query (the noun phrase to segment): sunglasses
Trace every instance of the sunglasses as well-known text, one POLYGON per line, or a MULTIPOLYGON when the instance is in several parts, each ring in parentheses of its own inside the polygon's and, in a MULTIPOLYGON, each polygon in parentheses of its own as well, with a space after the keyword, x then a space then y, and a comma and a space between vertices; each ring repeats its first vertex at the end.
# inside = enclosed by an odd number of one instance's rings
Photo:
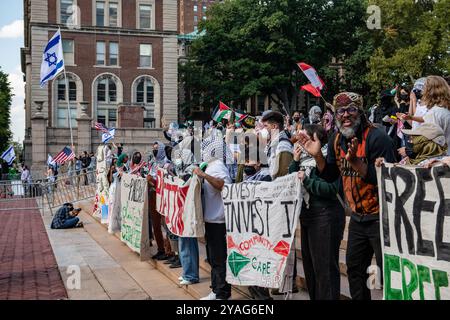
POLYGON ((336 114, 340 116, 343 116, 347 111, 350 114, 357 114, 359 110, 357 107, 351 106, 352 107, 345 108, 341 108, 336 111, 336 114))

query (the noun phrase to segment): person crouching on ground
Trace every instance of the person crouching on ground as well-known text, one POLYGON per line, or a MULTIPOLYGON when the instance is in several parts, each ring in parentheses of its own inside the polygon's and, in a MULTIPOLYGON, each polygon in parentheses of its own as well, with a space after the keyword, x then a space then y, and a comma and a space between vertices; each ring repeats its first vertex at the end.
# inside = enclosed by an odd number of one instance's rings
POLYGON ((67 229, 74 228, 83 227, 83 223, 79 221, 78 215, 81 210, 80 208, 74 209, 73 204, 69 203, 65 203, 62 207, 58 209, 52 221, 51 226, 52 229, 67 229))

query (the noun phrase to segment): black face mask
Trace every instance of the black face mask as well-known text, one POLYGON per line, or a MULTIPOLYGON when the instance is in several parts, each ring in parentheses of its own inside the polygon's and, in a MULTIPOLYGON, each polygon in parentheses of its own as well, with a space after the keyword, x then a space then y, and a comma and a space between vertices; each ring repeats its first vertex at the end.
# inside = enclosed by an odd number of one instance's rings
POLYGON ((141 161, 141 156, 139 155, 135 155, 133 158, 132 162, 135 164, 139 164, 141 161))
POLYGON ((156 156, 157 158, 158 150, 153 150, 153 154, 155 158, 156 156))
POLYGON ((245 166, 244 168, 244 172, 246 175, 247 176, 251 176, 255 175, 257 171, 255 167, 251 166, 245 166))
POLYGON ((407 101, 409 96, 406 94, 402 94, 401 96, 400 94, 400 99, 404 101, 407 101))
POLYGON ((292 119, 296 122, 297 122, 301 119, 299 117, 295 117, 292 119))

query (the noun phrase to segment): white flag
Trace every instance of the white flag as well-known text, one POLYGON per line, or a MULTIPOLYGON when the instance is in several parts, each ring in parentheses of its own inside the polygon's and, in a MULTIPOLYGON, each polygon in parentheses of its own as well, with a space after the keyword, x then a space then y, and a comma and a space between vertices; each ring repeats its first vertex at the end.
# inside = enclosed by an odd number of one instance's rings
POLYGON ((40 79, 40 84, 41 88, 49 81, 55 78, 65 68, 64 61, 62 44, 62 40, 59 28, 55 34, 50 40, 46 46, 43 54, 43 58, 41 66, 40 79))
POLYGON ((110 140, 114 139, 115 135, 115 128, 111 128, 110 130, 109 128, 107 133, 103 133, 102 136, 102 142, 105 143, 109 142, 110 140))
POLYGON ((8 163, 8 165, 11 165, 16 158, 15 153, 13 146, 10 146, 1 156, 2 159, 8 163))
POLYGON ((55 166, 56 164, 56 163, 53 159, 53 158, 49 153, 48 156, 47 165, 51 166, 55 166))

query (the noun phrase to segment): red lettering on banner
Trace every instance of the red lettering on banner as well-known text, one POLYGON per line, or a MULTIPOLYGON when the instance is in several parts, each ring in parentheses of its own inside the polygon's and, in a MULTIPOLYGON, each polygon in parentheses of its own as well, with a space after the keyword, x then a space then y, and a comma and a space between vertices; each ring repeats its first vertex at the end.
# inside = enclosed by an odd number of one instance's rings
POLYGON ((247 240, 242 241, 239 245, 238 247, 241 252, 242 252, 250 250, 253 246, 259 243, 270 250, 273 248, 273 244, 267 239, 259 235, 254 235, 253 237, 247 240))

